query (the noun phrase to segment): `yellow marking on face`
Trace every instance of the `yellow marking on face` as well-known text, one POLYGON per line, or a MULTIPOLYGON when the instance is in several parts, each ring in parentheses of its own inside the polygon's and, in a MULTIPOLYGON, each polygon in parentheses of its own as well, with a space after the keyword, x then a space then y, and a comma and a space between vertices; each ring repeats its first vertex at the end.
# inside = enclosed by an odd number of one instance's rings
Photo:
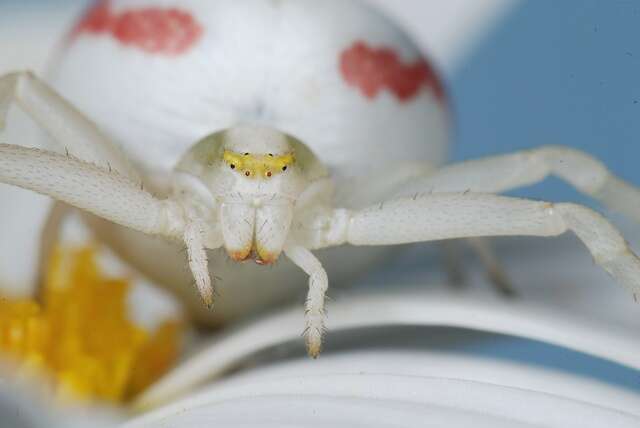
POLYGON ((277 156, 270 154, 262 155, 258 155, 247 153, 238 153, 228 150, 224 150, 223 159, 228 166, 239 173, 244 175, 249 178, 255 178, 268 179, 287 170, 295 161, 294 153, 289 153, 277 156))

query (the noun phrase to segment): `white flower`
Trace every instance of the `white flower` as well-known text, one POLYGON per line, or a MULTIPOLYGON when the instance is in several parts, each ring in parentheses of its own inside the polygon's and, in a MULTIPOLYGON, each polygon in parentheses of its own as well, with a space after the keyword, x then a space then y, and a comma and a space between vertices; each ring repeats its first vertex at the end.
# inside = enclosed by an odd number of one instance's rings
MULTIPOLYGON (((228 426, 472 426, 510 427, 529 426, 570 426, 599 427, 603 426, 630 427, 640 424, 640 401, 638 321, 634 304, 622 290, 606 286, 607 279, 592 270, 586 255, 574 249, 570 238, 564 240, 548 252, 548 242, 538 241, 511 256, 513 249, 523 249, 524 240, 510 241, 503 254, 522 296, 510 301, 481 289, 487 286, 479 269, 471 269, 469 289, 459 290, 429 285, 437 282, 426 279, 428 267, 408 270, 405 263, 384 274, 394 282, 378 281, 380 289, 371 291, 375 277, 366 278, 355 289, 333 295, 329 315, 327 348, 317 361, 306 358, 299 330, 302 315, 298 304, 256 319, 207 340, 201 351, 184 361, 133 403, 139 413, 115 419, 86 409, 78 416, 55 417, 65 426, 93 426, 103 418, 106 425, 126 428, 228 426), (526 352, 552 352, 527 358, 526 352), (548 365, 565 357, 567 364, 548 365), (505 334, 512 338, 491 335, 487 332, 505 334), (521 354, 508 346, 523 347, 521 354)), ((39 407, 13 397, 0 400, 1 407, 33 411, 39 407)), ((35 412, 36 421, 24 427, 37 427, 44 410, 35 412)))

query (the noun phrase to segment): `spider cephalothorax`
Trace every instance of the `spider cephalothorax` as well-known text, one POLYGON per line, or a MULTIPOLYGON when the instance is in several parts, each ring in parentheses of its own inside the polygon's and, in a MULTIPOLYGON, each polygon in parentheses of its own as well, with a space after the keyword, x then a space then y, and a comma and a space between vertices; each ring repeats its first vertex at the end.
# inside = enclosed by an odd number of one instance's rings
POLYGON ((177 172, 183 176, 191 176, 194 180, 184 181, 179 191, 202 195, 201 187, 206 189, 206 204, 209 208, 207 215, 215 224, 219 223, 223 245, 230 257, 236 261, 243 261, 251 257, 259 264, 271 264, 277 260, 286 242, 297 201, 304 190, 313 182, 328 175, 320 163, 308 148, 294 138, 270 128, 245 124, 213 134, 195 145, 178 165, 177 172))
POLYGON ((584 242, 597 263, 637 296, 640 292, 640 261, 617 230, 602 216, 585 207, 568 203, 558 204, 499 196, 494 194, 541 180, 551 174, 561 177, 580 190, 633 217, 640 220, 640 191, 610 174, 602 163, 579 151, 562 147, 548 147, 457 164, 436 171, 399 166, 386 173, 383 184, 374 177, 340 183, 341 192, 357 196, 369 182, 379 185, 367 190, 363 207, 351 200, 349 208, 336 206, 334 179, 305 144, 273 128, 253 125, 239 125, 211 135, 196 143, 183 157, 170 177, 173 191, 162 200, 139 187, 139 177, 96 127, 50 88, 28 73, 15 73, 0 78, 0 113, 15 99, 61 144, 84 154, 83 159, 57 153, 4 144, 0 145, 0 181, 44 193, 108 220, 145 233, 183 242, 188 250, 189 264, 202 298, 210 306, 213 302, 213 286, 209 275, 206 249, 224 247, 233 260, 243 260, 255 252, 258 263, 271 263, 283 254, 309 275, 305 335, 310 356, 320 353, 324 315, 324 296, 329 284, 326 272, 311 250, 341 245, 387 245, 423 241, 501 235, 556 236, 570 229, 584 242), (102 158, 109 167, 101 167, 92 162, 102 158))

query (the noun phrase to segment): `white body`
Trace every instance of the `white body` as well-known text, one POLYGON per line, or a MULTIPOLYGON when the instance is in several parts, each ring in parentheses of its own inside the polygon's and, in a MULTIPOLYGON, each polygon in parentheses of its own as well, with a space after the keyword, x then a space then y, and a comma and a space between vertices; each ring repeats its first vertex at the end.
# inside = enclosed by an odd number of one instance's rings
MULTIPOLYGON (((449 135, 449 108, 426 87, 409 100, 401 102, 391 91, 382 90, 372 99, 346 82, 340 71, 340 54, 360 39, 374 48, 392 48, 406 65, 421 61, 421 54, 405 33, 389 20, 358 1, 281 1, 255 0, 239 2, 231 0, 201 1, 115 0, 108 3, 112 15, 154 7, 165 9, 176 6, 192 15, 203 27, 202 37, 192 49, 180 55, 151 54, 135 47, 125 46, 107 32, 73 36, 55 62, 49 80, 55 88, 97 124, 145 174, 145 186, 160 195, 168 193, 167 176, 194 142, 209 134, 243 122, 264 124, 297 137, 310 147, 334 175, 356 176, 390 162, 418 159, 437 165, 444 161, 449 135)), ((286 260, 270 268, 267 276, 258 266, 229 264, 222 252, 212 251, 211 269, 221 278, 219 302, 214 312, 205 310, 193 289, 182 249, 94 218, 89 219, 100 238, 156 282, 169 287, 190 304, 191 313, 199 320, 215 324, 256 311, 283 300, 302 296, 304 276, 286 260)), ((320 254, 336 286, 356 276, 372 263, 379 262, 389 249, 350 250, 342 249, 320 254)))

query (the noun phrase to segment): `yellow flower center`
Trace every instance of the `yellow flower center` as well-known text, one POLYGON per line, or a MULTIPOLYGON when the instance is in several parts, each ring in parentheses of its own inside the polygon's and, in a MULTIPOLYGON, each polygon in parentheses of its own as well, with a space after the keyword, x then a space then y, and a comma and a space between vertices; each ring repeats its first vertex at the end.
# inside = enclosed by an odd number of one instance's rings
POLYGON ((132 323, 128 318, 126 299, 130 286, 126 280, 105 278, 96 264, 94 249, 89 248, 70 250, 57 248, 51 257, 40 300, 30 299, 0 299, 0 351, 16 361, 22 373, 45 373, 51 378, 57 396, 64 399, 73 398, 97 399, 115 402, 125 401, 140 392, 170 368, 178 357, 181 326, 178 321, 167 321, 154 332, 148 332, 132 323))

